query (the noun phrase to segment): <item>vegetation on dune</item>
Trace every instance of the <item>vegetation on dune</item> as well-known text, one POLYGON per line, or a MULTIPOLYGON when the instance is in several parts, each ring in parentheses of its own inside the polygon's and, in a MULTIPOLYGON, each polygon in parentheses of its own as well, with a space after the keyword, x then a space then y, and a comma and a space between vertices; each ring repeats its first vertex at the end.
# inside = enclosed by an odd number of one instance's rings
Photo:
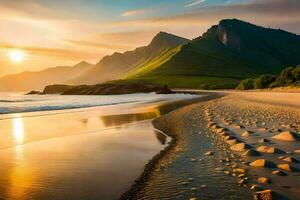
POLYGON ((250 78, 244 80, 242 80, 239 85, 238 85, 236 89, 241 90, 249 90, 254 88, 254 79, 250 78))
POLYGON ((300 86, 300 65, 296 66, 298 67, 291 67, 287 68, 280 73, 280 74, 272 84, 271 87, 275 87, 290 86, 300 86))
POLYGON ((271 88, 280 87, 284 87, 293 86, 297 87, 300 86, 300 65, 296 66, 298 67, 290 67, 285 69, 277 76, 263 75, 256 79, 253 79, 249 78, 241 81, 237 88, 235 88, 241 90, 258 89, 271 88))
POLYGON ((275 76, 267 75, 263 75, 259 77, 260 78, 255 79, 253 85, 253 89, 269 88, 267 87, 269 87, 271 83, 273 83, 276 77, 275 76))

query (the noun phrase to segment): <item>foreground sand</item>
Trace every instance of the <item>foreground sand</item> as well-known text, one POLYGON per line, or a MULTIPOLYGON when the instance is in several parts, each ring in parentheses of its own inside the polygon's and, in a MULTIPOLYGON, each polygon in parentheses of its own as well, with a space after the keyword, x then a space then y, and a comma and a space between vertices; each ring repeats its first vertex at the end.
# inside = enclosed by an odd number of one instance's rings
POLYGON ((254 93, 243 93, 231 94, 219 100, 209 103, 204 111, 208 122, 208 127, 216 134, 214 138, 221 143, 227 143, 230 151, 235 154, 240 156, 240 166, 234 166, 230 173, 235 176, 239 176, 238 182, 246 185, 255 190, 271 189, 274 192, 273 199, 276 192, 280 194, 280 198, 299 199, 300 193, 299 159, 300 147, 299 139, 300 125, 300 101, 299 94, 256 92, 254 93))
MULTIPOLYGON (((155 127, 176 138, 176 143, 166 156, 157 163, 151 176, 142 189, 137 193, 133 199, 153 199, 157 198, 172 199, 177 199, 190 197, 190 199, 250 199, 254 198, 246 195, 247 190, 254 194, 257 199, 300 199, 300 166, 299 162, 300 148, 299 138, 300 126, 300 94, 296 93, 240 92, 234 92, 217 99, 188 106, 173 112, 154 121, 155 127), (204 165, 211 167, 211 163, 217 159, 222 166, 216 165, 215 170, 234 178, 237 184, 245 194, 238 197, 230 193, 230 189, 222 196, 218 196, 218 190, 224 190, 221 176, 218 188, 214 188, 212 183, 209 187, 213 189, 204 190, 205 184, 191 187, 190 191, 180 190, 181 188, 172 187, 169 185, 183 184, 175 182, 185 170, 192 171, 196 169, 194 165, 199 165, 201 170, 205 171, 204 165), (208 146, 206 153, 198 149, 196 145, 206 145, 196 141, 198 137, 204 140, 203 136, 207 137, 214 147, 208 146), (185 156, 185 160, 178 158, 185 156), (197 163, 190 166, 190 162, 197 163), (205 162, 209 160, 210 166, 205 162), (177 170, 174 176, 174 168, 177 170), (256 193, 263 190, 263 193, 256 193), (189 196, 183 195, 189 193, 189 196)), ((184 184, 192 185, 196 178, 200 178, 199 183, 209 182, 217 176, 212 172, 210 177, 205 176, 202 171, 198 171, 200 176, 189 177, 184 184)))

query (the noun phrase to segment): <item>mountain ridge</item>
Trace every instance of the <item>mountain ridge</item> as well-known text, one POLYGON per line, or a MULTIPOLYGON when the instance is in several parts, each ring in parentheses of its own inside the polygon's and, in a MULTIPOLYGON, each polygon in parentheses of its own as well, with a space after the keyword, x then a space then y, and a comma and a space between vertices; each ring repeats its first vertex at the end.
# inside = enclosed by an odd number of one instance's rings
POLYGON ((194 87, 207 89, 226 88, 232 88, 236 86, 240 80, 249 77, 256 77, 265 73, 276 74, 282 69, 291 65, 296 65, 300 63, 300 36, 285 31, 261 27, 250 23, 235 19, 226 19, 220 21, 218 25, 214 25, 206 32, 201 36, 182 46, 180 50, 175 54, 166 62, 152 70, 140 76, 132 77, 127 77, 124 81, 136 81, 150 83, 156 83, 160 85, 168 85, 171 87, 194 87), (182 81, 173 81, 177 79, 182 81))
POLYGON ((73 66, 60 66, 47 68, 43 70, 39 71, 25 71, 20 73, 8 75, 0 78, 0 91, 20 91, 39 90, 43 89, 45 86, 56 83, 62 83, 66 81, 70 78, 75 77, 92 67, 93 65, 87 62, 83 61, 73 66))
POLYGON ((190 42, 190 40, 171 34, 162 31, 155 35, 148 46, 139 47, 131 51, 127 51, 123 53, 119 53, 117 52, 111 55, 106 56, 101 59, 93 68, 81 76, 75 79, 68 82, 72 84, 76 83, 85 84, 95 84, 122 78, 126 76, 126 74, 152 61, 157 57, 163 54, 176 47, 190 42))

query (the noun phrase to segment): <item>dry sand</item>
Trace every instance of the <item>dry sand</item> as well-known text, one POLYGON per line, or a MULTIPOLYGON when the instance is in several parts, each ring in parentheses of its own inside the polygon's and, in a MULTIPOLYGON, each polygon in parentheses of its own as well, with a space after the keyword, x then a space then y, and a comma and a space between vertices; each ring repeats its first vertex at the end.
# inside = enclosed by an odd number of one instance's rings
MULTIPOLYGON (((244 188, 252 189, 254 194, 260 191, 265 191, 255 195, 255 199, 300 199, 300 143, 299 139, 300 135, 300 93, 260 92, 227 92, 225 96, 221 98, 189 106, 178 110, 158 119, 154 123, 156 127, 169 134, 177 134, 178 143, 172 152, 176 154, 176 149, 180 149, 184 152, 190 141, 184 137, 189 138, 188 134, 199 132, 199 136, 204 135, 211 139, 212 143, 228 156, 219 161, 225 166, 217 168, 226 174, 235 178, 237 183, 244 188), (188 124, 182 122, 188 121, 188 124)), ((159 165, 153 173, 153 177, 140 192, 137 199, 143 198, 143 195, 151 194, 157 178, 160 174, 164 173, 163 179, 173 178, 168 169, 179 163, 174 155, 162 159, 161 163, 164 167, 163 173, 160 169, 159 165)), ((204 156, 209 157, 213 157, 217 154, 208 151, 204 156)), ((193 198, 198 198, 196 194, 193 198)), ((201 199, 205 196, 204 192, 201 199)))
POLYGON ((273 191, 273 200, 276 193, 283 195, 278 199, 300 199, 300 192, 299 155, 296 151, 300 149, 299 137, 300 139, 300 93, 279 93, 257 92, 238 93, 230 94, 223 98, 209 103, 205 110, 206 114, 206 119, 210 122, 216 123, 217 126, 226 128, 226 130, 217 132, 221 129, 213 126, 208 126, 218 135, 217 137, 221 142, 229 140, 221 134, 227 134, 234 139, 238 140, 237 144, 229 145, 229 148, 236 154, 241 155, 241 166, 248 170, 247 179, 243 177, 239 181, 245 180, 245 184, 251 187, 255 185, 262 189, 271 189, 273 191), (256 156, 242 155, 247 150, 259 152, 261 156, 256 156))

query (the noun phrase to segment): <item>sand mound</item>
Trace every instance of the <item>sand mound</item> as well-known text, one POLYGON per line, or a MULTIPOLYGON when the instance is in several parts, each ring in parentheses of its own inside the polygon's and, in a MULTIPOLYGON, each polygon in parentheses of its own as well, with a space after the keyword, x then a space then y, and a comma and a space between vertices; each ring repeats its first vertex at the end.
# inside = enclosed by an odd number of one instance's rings
POLYGON ((286 176, 286 173, 283 172, 279 170, 274 170, 276 171, 272 171, 272 175, 273 174, 281 176, 286 176))
POLYGON ((265 177, 259 177, 257 180, 258 183, 267 184, 265 183, 270 183, 271 182, 270 179, 269 179, 265 177))
POLYGON ((273 199, 272 195, 273 197, 272 193, 273 194, 271 190, 263 190, 265 191, 256 192, 254 195, 254 199, 257 200, 271 200, 273 199))
POLYGON ((225 142, 231 146, 232 145, 234 145, 238 143, 242 141, 235 139, 230 139, 232 140, 228 140, 225 142))
POLYGON ((243 156, 260 156, 261 154, 255 150, 251 149, 248 150, 241 155, 243 156))
POLYGON ((268 167, 272 168, 276 166, 275 165, 273 162, 263 159, 259 159, 257 160, 256 160, 250 163, 250 166, 255 167, 268 167))
POLYGON ((242 125, 234 125, 234 128, 239 129, 243 129, 246 128, 242 125))
POLYGON ((254 133, 251 131, 246 131, 244 132, 243 132, 241 136, 246 137, 248 137, 252 134, 254 133))
POLYGON ((289 131, 284 131, 286 132, 282 132, 278 134, 277 135, 272 137, 273 138, 278 140, 289 141, 290 141, 290 142, 299 140, 299 135, 293 132, 289 131))
POLYGON ((285 152, 281 150, 274 147, 266 146, 258 146, 256 150, 263 153, 267 153, 271 154, 276 153, 285 153, 285 152))
POLYGON ((209 151, 204 154, 207 156, 209 156, 214 154, 214 152, 210 151, 209 151))
POLYGON ((235 137, 228 135, 223 137, 225 141, 230 140, 237 139, 235 137))
POLYGON ((282 160, 293 163, 299 163, 299 160, 295 159, 297 158, 291 157, 286 157, 282 159, 282 160))
POLYGON ((237 152, 245 151, 245 150, 250 148, 250 146, 248 144, 241 142, 242 143, 238 143, 230 147, 231 150, 234 151, 239 151, 237 152))
POLYGON ((290 171, 297 171, 297 169, 293 167, 289 164, 280 164, 276 166, 278 167, 278 168, 283 170, 290 171))

